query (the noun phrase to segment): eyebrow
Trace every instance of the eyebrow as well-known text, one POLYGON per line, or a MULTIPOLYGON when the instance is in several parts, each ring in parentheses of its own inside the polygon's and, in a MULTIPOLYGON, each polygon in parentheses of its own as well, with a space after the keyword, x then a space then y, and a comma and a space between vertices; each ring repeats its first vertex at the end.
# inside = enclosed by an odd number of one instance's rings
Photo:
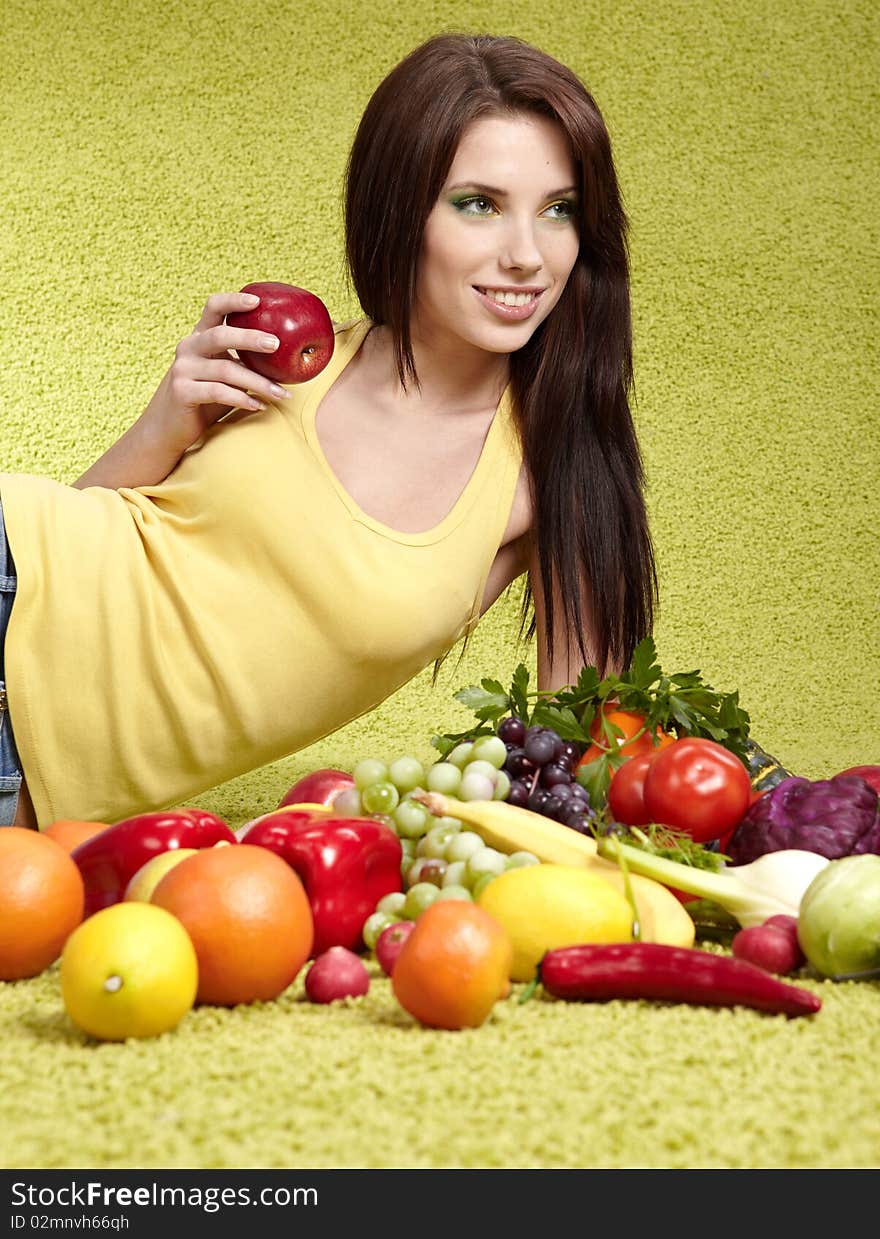
MULTIPOLYGON (((509 195, 505 190, 476 182, 468 181, 451 186, 448 192, 461 189, 473 189, 496 197, 505 198, 509 195)), ((577 192, 579 186, 572 185, 562 188, 551 190, 544 197, 549 198, 572 192, 577 192)))

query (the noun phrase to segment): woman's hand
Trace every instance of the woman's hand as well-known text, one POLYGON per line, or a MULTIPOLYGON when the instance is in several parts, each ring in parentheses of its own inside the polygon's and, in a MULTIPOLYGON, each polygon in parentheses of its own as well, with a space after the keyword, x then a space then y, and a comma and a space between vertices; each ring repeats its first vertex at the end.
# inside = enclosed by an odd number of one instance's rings
POLYGON ((235 407, 249 413, 265 408, 259 397, 274 400, 286 398, 290 393, 231 357, 229 350, 246 350, 270 353, 279 346, 278 338, 259 331, 227 326, 224 321, 226 314, 252 308, 260 300, 241 293, 219 293, 209 296, 197 326, 176 347, 174 361, 148 405, 136 422, 74 485, 78 488, 98 486, 114 489, 158 484, 167 477, 186 451, 200 439, 206 429, 235 407))
POLYGON ((230 356, 230 350, 271 353, 279 346, 278 339, 261 331, 227 326, 224 321, 227 314, 253 308, 260 299, 240 293, 217 293, 208 298, 198 324, 176 347, 175 360, 143 415, 177 451, 177 459, 213 424, 233 407, 253 413, 266 407, 259 398, 274 400, 287 398, 287 391, 230 356))

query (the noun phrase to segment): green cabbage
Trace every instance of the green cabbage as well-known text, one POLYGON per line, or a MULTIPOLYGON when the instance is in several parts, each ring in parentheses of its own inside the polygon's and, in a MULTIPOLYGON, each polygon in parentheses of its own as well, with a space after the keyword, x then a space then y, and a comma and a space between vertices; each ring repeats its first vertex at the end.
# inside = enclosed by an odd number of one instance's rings
POLYGON ((798 939, 809 964, 822 976, 839 980, 871 972, 880 976, 880 855, 865 853, 832 860, 814 878, 803 895, 798 914, 798 939))

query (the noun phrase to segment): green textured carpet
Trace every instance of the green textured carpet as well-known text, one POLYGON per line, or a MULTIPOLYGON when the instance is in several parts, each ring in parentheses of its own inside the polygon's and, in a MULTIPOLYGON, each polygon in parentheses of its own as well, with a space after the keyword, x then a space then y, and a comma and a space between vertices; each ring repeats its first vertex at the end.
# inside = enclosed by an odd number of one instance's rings
MULTIPOLYGON (((873 4, 798 0, 770 3, 546 3, 298 4, 196 4, 8 0, 0 33, 2 155, 0 455, 4 468, 73 480, 141 412, 209 295, 257 279, 285 279, 317 290, 338 320, 359 312, 343 281, 340 191, 345 158, 362 108, 383 74, 416 43, 443 28, 517 34, 568 62, 590 86, 610 125, 632 229, 638 418, 646 456, 661 583, 658 655, 667 670, 699 669, 718 690, 737 687, 758 739, 794 770, 815 778, 880 757, 877 496, 877 46, 873 4)), ((65 1021, 54 970, 33 981, 0 986, 0 1164, 7 1167, 876 1167, 880 1160, 874 1055, 880 986, 821 986, 824 1009, 812 1020, 647 1005, 501 1004, 482 1030, 430 1033, 407 1018, 377 975, 367 998, 331 1010, 304 1003, 299 982, 276 1004, 242 1010, 197 1009, 173 1035, 133 1045, 91 1045, 65 1021)), ((451 657, 433 691, 427 671, 371 715, 298 756, 209 792, 199 802, 237 825, 269 808, 302 771, 370 756, 431 755, 430 735, 468 720, 451 693, 485 674, 505 678, 534 651, 515 647, 517 597, 493 607, 458 669, 451 657)))

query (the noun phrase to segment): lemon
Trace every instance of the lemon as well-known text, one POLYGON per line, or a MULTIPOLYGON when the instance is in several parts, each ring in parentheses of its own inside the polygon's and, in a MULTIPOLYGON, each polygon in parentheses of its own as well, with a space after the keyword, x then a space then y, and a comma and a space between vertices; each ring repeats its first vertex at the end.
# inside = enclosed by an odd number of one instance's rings
POLYGON ((542 956, 547 950, 572 945, 632 941, 632 911, 626 898, 609 883, 587 868, 542 863, 508 870, 494 878, 478 896, 477 903, 506 929, 513 943, 514 955, 510 976, 513 981, 528 981, 532 979, 542 956))
POLYGON ((173 1029, 194 1005, 198 982, 198 963, 192 940, 181 922, 164 908, 144 902, 119 902, 88 917, 68 937, 60 958, 61 995, 68 1015, 80 1029, 100 1040, 123 1040, 130 1037, 151 1037, 173 1029))

